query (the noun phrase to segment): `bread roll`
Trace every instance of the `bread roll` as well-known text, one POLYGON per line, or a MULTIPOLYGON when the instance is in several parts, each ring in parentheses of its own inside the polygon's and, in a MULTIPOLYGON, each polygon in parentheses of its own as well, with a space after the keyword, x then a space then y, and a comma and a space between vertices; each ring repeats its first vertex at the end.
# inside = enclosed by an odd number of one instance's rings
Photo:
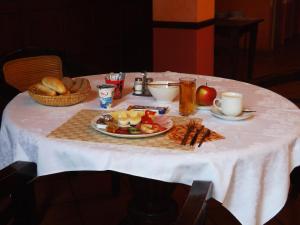
POLYGON ((67 90, 65 86, 62 81, 55 77, 47 76, 48 77, 44 77, 41 82, 42 82, 43 85, 55 91, 60 94, 63 94, 67 92, 67 90))
POLYGON ((62 81, 63 81, 64 84, 68 91, 69 90, 71 89, 73 85, 73 82, 72 78, 68 77, 63 77, 62 81))
POLYGON ((76 78, 74 81, 74 83, 70 90, 72 94, 73 93, 74 93, 78 91, 82 84, 83 80, 83 78, 76 78))
POLYGON ((78 90, 79 92, 83 92, 87 91, 90 87, 90 84, 88 79, 83 78, 83 80, 79 89, 78 90))
POLYGON ((62 95, 70 95, 71 94, 70 90, 66 90, 68 91, 62 95))
POLYGON ((55 96, 56 94, 57 93, 53 90, 45 86, 41 83, 36 83, 38 84, 33 85, 33 87, 37 94, 45 95, 50 96, 55 96))

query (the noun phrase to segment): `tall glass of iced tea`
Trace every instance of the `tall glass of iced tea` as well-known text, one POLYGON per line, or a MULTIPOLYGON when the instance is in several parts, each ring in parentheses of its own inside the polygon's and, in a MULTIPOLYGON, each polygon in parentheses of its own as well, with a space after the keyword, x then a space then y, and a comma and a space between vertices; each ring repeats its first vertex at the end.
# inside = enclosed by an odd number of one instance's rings
POLYGON ((180 90, 179 107, 179 113, 184 116, 187 116, 195 112, 195 100, 196 84, 196 80, 197 79, 185 77, 187 78, 180 78, 179 81, 180 90))

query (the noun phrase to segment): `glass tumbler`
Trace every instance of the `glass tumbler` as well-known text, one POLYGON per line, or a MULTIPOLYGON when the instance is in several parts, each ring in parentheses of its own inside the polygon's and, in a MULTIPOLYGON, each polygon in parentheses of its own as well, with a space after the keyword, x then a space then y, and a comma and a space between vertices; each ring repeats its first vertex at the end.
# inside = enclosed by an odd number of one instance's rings
POLYGON ((194 78, 190 78, 186 77, 188 78, 180 78, 179 81, 179 85, 180 91, 179 96, 180 94, 179 101, 179 111, 180 115, 187 116, 194 113, 195 109, 195 101, 196 83, 196 79, 194 78))

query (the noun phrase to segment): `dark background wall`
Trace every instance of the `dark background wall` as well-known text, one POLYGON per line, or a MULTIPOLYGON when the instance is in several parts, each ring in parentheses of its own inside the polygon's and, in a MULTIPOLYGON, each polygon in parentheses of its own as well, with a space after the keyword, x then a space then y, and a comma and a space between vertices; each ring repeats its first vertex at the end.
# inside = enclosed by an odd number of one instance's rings
POLYGON ((83 74, 91 74, 124 71, 133 71, 152 70, 152 0, 111 0, 107 1, 91 0, 80 1, 64 0, 0 0, 0 56, 4 56, 18 49, 32 47, 44 49, 52 49, 61 52, 63 56, 64 63, 70 65, 72 73, 83 74))

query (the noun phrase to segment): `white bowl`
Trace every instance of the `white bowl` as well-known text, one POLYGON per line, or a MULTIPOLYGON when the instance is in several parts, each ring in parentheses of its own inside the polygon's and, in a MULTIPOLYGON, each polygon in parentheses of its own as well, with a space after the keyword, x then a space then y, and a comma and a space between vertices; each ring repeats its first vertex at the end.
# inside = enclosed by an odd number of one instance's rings
POLYGON ((176 98, 179 93, 179 86, 168 86, 168 83, 174 83, 174 81, 154 81, 150 83, 149 82, 148 88, 153 97, 158 101, 163 102, 171 102, 176 98), (155 84, 159 84, 160 85, 155 85, 155 84))

